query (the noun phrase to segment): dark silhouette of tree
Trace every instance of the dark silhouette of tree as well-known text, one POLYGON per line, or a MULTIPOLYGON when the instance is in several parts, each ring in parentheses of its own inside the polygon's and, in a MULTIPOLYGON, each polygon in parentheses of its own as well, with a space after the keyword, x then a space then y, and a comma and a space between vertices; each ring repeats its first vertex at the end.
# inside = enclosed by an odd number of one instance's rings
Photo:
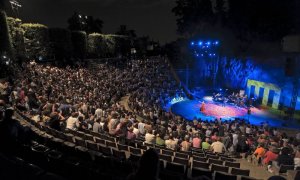
POLYGON ((136 38, 137 36, 135 30, 128 30, 126 25, 120 25, 120 26, 117 31, 116 34, 118 35, 122 35, 127 36, 131 38, 136 38))
POLYGON ((283 38, 282 37, 299 29, 299 25, 298 25, 300 17, 298 12, 299 4, 298 0, 242 0, 244 1, 238 0, 216 0, 213 8, 211 0, 177 0, 176 5, 172 10, 177 18, 177 22, 178 32, 182 35, 195 36, 195 33, 204 33, 201 31, 205 30, 205 27, 210 27, 220 34, 222 34, 221 30, 219 29, 220 25, 230 29, 236 36, 240 40, 247 42, 253 39, 257 39, 269 41, 277 41, 283 38))
POLYGON ((227 16, 226 11, 225 4, 224 0, 216 0, 216 6, 214 8, 216 15, 216 21, 222 25, 223 27, 226 23, 226 18, 227 16))
POLYGON ((186 34, 194 34, 196 29, 203 29, 207 23, 211 23, 213 20, 213 13, 212 4, 210 0, 177 0, 176 2, 177 6, 172 9, 172 11, 178 18, 177 20, 178 32, 183 35, 186 34), (197 26, 197 28, 194 27, 197 26))
POLYGON ((102 32, 103 22, 103 21, 97 18, 95 19, 91 16, 85 16, 84 19, 85 17, 86 27, 86 32, 89 33, 100 33, 102 32))
POLYGON ((119 53, 124 56, 128 56, 130 53, 131 48, 135 47, 134 46, 134 41, 137 36, 135 30, 129 30, 126 25, 120 25, 120 26, 117 30, 116 34, 124 36, 123 38, 118 39, 119 53))
POLYGON ((70 29, 72 31, 84 31, 88 33, 101 33, 102 31, 103 25, 103 21, 97 18, 92 17, 94 16, 89 16, 81 14, 77 12, 73 12, 75 13, 68 19, 68 29, 70 29))
POLYGON ((74 12, 74 13, 68 20, 68 29, 70 29, 72 31, 83 31, 84 27, 83 29, 83 22, 81 22, 81 16, 78 12, 74 12))

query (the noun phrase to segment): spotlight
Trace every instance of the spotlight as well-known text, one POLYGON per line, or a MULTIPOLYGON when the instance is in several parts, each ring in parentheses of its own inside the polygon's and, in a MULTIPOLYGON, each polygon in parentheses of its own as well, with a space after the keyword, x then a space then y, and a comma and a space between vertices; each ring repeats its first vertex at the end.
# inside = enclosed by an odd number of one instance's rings
POLYGON ((210 45, 212 43, 209 41, 208 40, 207 45, 210 45))
POLYGON ((215 41, 215 45, 218 45, 220 43, 217 41, 215 41))
POLYGON ((194 44, 194 42, 191 42, 192 47, 194 44))
POLYGON ((197 58, 199 55, 200 54, 196 54, 197 58))
POLYGON ((201 54, 202 57, 205 55, 201 54))
POLYGON ((11 63, 8 61, 6 61, 5 64, 8 65, 11 63))
POLYGON ((198 44, 200 46, 204 43, 201 41, 199 41, 198 44))

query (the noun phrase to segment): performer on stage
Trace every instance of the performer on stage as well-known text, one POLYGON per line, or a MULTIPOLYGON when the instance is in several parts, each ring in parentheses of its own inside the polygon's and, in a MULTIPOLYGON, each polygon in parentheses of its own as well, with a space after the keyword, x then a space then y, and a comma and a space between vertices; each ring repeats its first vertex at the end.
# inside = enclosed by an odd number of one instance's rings
POLYGON ((204 101, 201 103, 200 112, 204 112, 205 110, 205 105, 204 101))

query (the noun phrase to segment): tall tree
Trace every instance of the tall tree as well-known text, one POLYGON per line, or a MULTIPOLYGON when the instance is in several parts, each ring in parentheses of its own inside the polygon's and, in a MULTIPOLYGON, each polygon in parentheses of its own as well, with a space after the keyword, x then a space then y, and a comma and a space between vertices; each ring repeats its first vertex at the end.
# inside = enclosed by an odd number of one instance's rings
POLYGON ((89 16, 81 14, 77 12, 73 12, 75 13, 68 19, 68 28, 72 31, 84 31, 88 33, 102 33, 103 21, 98 18, 94 18, 93 16, 89 16))
POLYGON ((176 3, 176 7, 173 8, 172 11, 178 18, 177 20, 178 32, 183 35, 190 34, 194 34, 195 32, 196 31, 203 30, 207 24, 207 23, 211 23, 213 19, 213 11, 212 4, 210 0, 177 0, 176 3))
POLYGON ((137 36, 135 30, 128 30, 126 25, 120 25, 118 29, 117 30, 116 34, 124 36, 123 38, 119 39, 119 42, 117 43, 119 46, 119 53, 124 56, 128 56, 130 52, 131 48, 135 47, 134 46, 134 40, 137 36))
POLYGON ((81 16, 78 12, 74 12, 74 14, 67 20, 68 22, 68 29, 70 29, 72 31, 82 31, 84 29, 83 24, 84 26, 84 22, 82 20, 82 14, 81 16))
POLYGON ((212 7, 212 0, 177 0, 176 5, 172 10, 177 18, 177 22, 178 32, 182 35, 188 35, 193 36, 197 33, 203 33, 203 29, 209 27, 220 34, 222 34, 216 22, 220 22, 221 25, 231 29, 238 39, 246 42, 256 39, 271 41, 278 41, 284 36, 299 29, 299 25, 296 24, 300 22, 299 11, 298 13, 299 4, 298 0, 242 0, 215 0, 214 7, 212 7))

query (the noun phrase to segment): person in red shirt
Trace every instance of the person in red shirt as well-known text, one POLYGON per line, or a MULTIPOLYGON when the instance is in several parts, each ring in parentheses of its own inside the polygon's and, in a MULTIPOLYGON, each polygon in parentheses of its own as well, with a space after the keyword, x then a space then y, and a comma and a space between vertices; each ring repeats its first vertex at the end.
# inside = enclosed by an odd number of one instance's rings
POLYGON ((277 147, 271 146, 269 151, 267 151, 263 157, 264 157, 263 162, 264 165, 267 165, 267 170, 272 173, 273 173, 272 166, 272 161, 275 161, 277 159, 279 151, 279 149, 275 148, 277 147))
POLYGON ((263 162, 265 165, 270 164, 268 163, 277 159, 278 155, 276 152, 276 148, 275 147, 271 147, 270 150, 265 153, 263 157, 264 157, 263 162))

